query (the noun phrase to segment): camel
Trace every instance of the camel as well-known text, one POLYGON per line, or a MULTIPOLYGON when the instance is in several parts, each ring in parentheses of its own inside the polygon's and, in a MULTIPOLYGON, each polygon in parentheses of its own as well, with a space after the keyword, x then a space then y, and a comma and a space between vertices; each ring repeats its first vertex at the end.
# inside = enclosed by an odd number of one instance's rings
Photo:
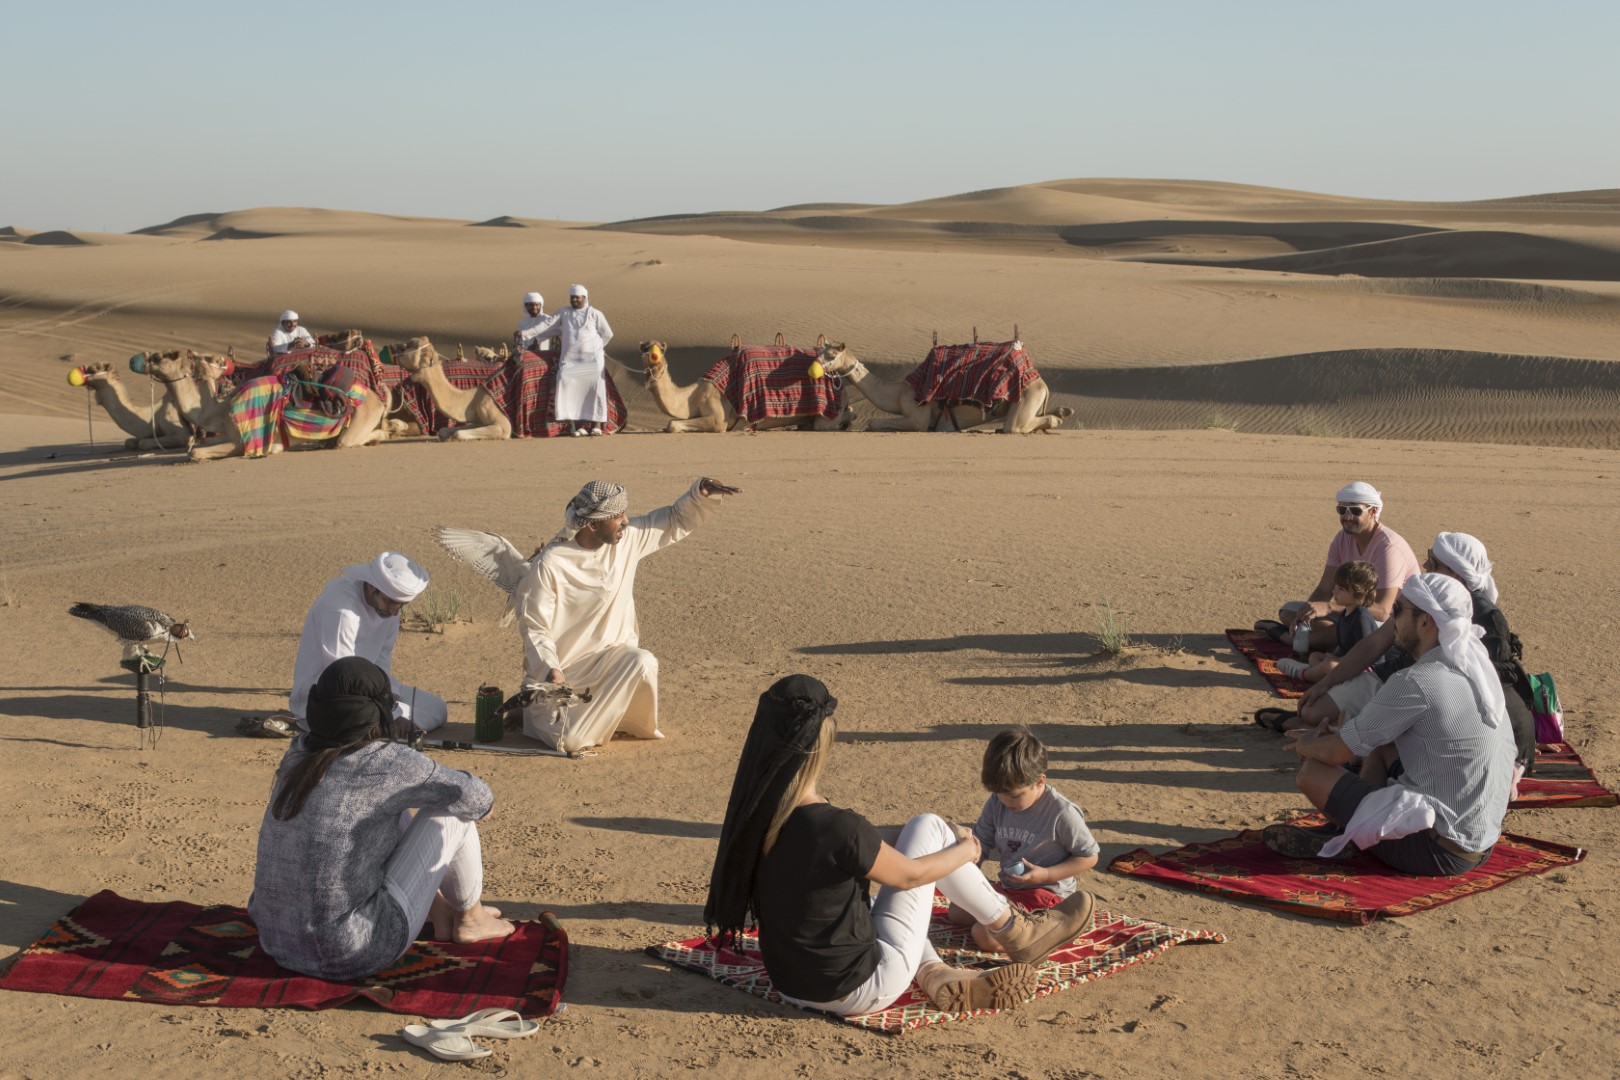
MULTIPOLYGON (((664 431, 672 433, 703 432, 722 433, 733 429, 742 421, 730 400, 707 377, 687 386, 676 385, 669 373, 666 359, 667 345, 659 341, 641 342, 646 379, 645 384, 660 411, 671 418, 664 431)), ((751 425, 753 430, 796 428, 820 431, 840 431, 848 428, 854 417, 853 409, 846 407, 838 418, 828 418, 817 413, 765 418, 751 425)), ((734 353, 742 348, 740 336, 733 335, 730 345, 734 353)), ((785 347, 785 337, 779 332, 774 340, 777 347, 785 347)), ((815 347, 820 350, 825 344, 825 336, 819 336, 815 347)))
POLYGON ((827 375, 842 376, 877 409, 895 415, 870 419, 868 430, 891 431, 919 431, 948 430, 1026 434, 1056 430, 1074 411, 1066 406, 1049 411, 1050 389, 1043 378, 1038 378, 1024 387, 1017 402, 988 407, 978 403, 964 403, 950 408, 938 401, 919 404, 911 387, 904 379, 892 383, 872 374, 844 343, 820 344, 820 362, 827 375))
POLYGON ((425 387, 439 410, 452 419, 457 426, 439 431, 438 438, 443 441, 466 441, 510 438, 512 430, 511 422, 501 407, 482 385, 469 390, 455 386, 442 370, 443 359, 426 336, 413 338, 392 348, 394 361, 409 373, 410 380, 425 387))
POLYGON ((139 405, 129 397, 117 373, 110 364, 100 363, 78 369, 84 385, 117 425, 131 437, 125 441, 125 449, 132 450, 184 449, 192 436, 174 405, 165 393, 152 408, 139 405))
MULTIPOLYGON (((188 457, 195 462, 242 455, 244 451, 241 433, 230 415, 229 400, 219 400, 214 391, 217 381, 225 376, 225 365, 217 358, 173 351, 147 357, 147 370, 161 383, 188 422, 203 430, 224 433, 224 438, 193 448, 188 457)), ((277 431, 268 448, 268 454, 280 453, 290 442, 293 446, 325 444, 338 450, 385 441, 388 432, 384 422, 390 406, 372 390, 366 389, 350 420, 336 437, 322 440, 306 440, 291 436, 283 429, 277 431)))

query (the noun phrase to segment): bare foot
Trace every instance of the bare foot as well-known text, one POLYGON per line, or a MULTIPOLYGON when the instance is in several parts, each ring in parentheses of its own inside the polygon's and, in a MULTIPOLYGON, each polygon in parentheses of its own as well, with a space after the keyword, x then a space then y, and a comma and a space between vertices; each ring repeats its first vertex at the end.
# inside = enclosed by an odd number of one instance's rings
POLYGON ((467 943, 504 938, 511 935, 516 929, 512 922, 500 918, 489 908, 476 904, 470 911, 457 913, 450 940, 459 943, 467 943))

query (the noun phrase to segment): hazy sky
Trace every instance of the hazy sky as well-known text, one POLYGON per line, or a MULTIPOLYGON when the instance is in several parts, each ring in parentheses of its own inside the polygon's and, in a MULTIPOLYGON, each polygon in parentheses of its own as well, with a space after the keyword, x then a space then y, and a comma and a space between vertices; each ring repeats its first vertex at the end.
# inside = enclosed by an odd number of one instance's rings
POLYGON ((1237 181, 1375 197, 1462 199, 1620 185, 1620 5, 1613 2, 1230 2, 984 3, 929 2, 713 3, 318 2, 238 3, 53 4, 0 0, 0 225, 127 230, 198 212, 287 204, 483 220, 498 214, 592 220, 718 209, 758 209, 804 201, 892 202, 1067 177, 1168 177, 1237 181))

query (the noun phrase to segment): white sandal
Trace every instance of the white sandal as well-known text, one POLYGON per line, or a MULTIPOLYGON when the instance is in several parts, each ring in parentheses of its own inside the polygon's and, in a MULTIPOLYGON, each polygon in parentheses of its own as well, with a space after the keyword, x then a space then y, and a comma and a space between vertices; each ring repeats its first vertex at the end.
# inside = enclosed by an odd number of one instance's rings
POLYGON ((521 1017, 516 1011, 509 1009, 490 1008, 479 1011, 459 1019, 442 1019, 429 1021, 429 1026, 438 1031, 452 1034, 501 1039, 523 1038, 534 1034, 541 1028, 538 1023, 521 1017))
POLYGON ((402 1036, 409 1042, 428 1051, 441 1059, 452 1061, 469 1061, 489 1056, 494 1052, 486 1047, 479 1046, 465 1035, 448 1033, 438 1029, 419 1024, 410 1024, 401 1029, 402 1036))

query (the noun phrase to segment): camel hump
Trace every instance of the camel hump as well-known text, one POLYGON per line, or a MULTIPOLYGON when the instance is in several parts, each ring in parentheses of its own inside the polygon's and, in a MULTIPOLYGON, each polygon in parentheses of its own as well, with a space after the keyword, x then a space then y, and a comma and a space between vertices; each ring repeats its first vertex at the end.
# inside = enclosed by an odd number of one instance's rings
POLYGON ((786 346, 786 340, 784 334, 779 330, 774 337, 774 345, 779 348, 786 346))
POLYGON ((730 343, 730 347, 732 351, 740 351, 742 343, 739 335, 735 333, 731 336, 730 343))

